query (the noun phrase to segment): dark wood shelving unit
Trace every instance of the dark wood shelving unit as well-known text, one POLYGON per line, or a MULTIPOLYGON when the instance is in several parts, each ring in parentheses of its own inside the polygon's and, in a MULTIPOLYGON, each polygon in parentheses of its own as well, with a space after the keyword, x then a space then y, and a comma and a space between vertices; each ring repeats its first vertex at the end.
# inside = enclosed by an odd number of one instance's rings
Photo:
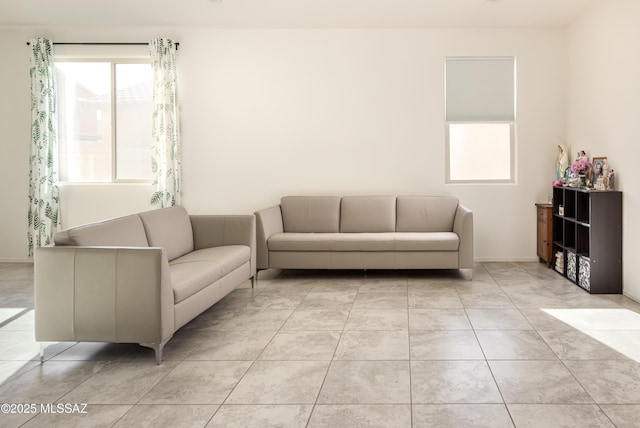
POLYGON ((597 191, 568 187, 553 187, 553 194, 553 268, 572 282, 593 294, 622 294, 622 193, 618 191, 597 191))

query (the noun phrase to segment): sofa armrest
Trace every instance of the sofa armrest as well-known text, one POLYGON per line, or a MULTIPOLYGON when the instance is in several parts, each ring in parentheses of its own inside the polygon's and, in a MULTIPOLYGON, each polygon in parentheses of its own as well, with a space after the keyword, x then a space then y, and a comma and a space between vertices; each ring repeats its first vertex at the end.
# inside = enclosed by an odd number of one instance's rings
POLYGON ((459 268, 473 268, 474 261, 473 250, 473 213, 467 208, 459 204, 455 216, 453 231, 458 235, 460 240, 459 249, 459 268))
POLYGON ((50 246, 37 248, 34 255, 35 287, 35 333, 37 341, 100 341, 118 343, 137 343, 162 344, 174 334, 174 301, 167 258, 163 249, 155 247, 100 247, 50 246))
POLYGON ((280 204, 272 207, 264 209, 255 213, 256 218, 257 256, 257 265, 258 269, 269 269, 268 250, 267 242, 270 236, 277 233, 283 233, 284 231, 282 215, 280 204))
POLYGON ((193 232, 195 250, 230 245, 245 245, 249 247, 251 251, 251 274, 254 275, 256 271, 256 220, 254 215, 190 215, 193 232))

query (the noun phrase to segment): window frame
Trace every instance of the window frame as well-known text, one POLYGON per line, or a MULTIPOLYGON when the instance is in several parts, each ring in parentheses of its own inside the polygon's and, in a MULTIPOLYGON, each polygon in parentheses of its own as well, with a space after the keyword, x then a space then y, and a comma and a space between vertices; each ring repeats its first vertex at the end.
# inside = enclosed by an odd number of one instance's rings
MULTIPOLYGON (((151 166, 149 170, 150 174, 148 179, 135 179, 127 178, 121 179, 117 178, 117 157, 118 153, 117 136, 117 104, 116 100, 117 88, 116 65, 121 64, 151 64, 151 59, 142 57, 96 56, 80 56, 76 57, 72 56, 68 56, 56 57, 54 54, 54 67, 56 63, 109 63, 110 67, 110 88, 111 104, 110 108, 111 120, 110 133, 111 131, 111 140, 110 144, 111 152, 111 179, 106 181, 80 180, 82 181, 64 180, 58 182, 64 185, 98 184, 102 185, 115 184, 153 184, 153 179, 151 166)), ((151 122, 152 111, 149 111, 149 119, 151 122)), ((61 94, 58 91, 57 96, 61 94)))
POLYGON ((444 58, 444 85, 445 89, 444 93, 445 141, 445 184, 512 184, 516 183, 516 157, 517 97, 517 57, 515 56, 448 56, 444 58), (475 60, 484 61, 493 59, 498 60, 510 59, 513 63, 513 120, 495 120, 491 119, 481 120, 448 120, 447 115, 447 64, 449 60, 475 60), (451 179, 451 139, 450 130, 451 126, 456 124, 509 124, 509 178, 501 179, 488 179, 484 178, 474 179, 451 179))

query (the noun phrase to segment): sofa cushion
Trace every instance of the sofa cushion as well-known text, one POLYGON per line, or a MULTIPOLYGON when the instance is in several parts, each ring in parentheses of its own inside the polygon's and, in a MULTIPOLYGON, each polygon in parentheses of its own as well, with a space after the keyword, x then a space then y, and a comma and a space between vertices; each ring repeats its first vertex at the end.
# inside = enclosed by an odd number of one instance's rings
POLYGON ((396 251, 458 251, 459 247, 459 239, 458 235, 452 232, 436 232, 422 233, 400 232, 395 234, 396 239, 395 243, 396 247, 396 251))
POLYGON ((348 233, 375 232, 394 232, 396 225, 396 198, 393 196, 348 196, 342 198, 341 204, 340 227, 340 231, 348 233))
POLYGON ((251 251, 249 247, 242 245, 231 245, 221 247, 207 248, 189 253, 170 262, 169 267, 173 287, 175 304, 191 296, 246 263, 250 260, 251 251))
POLYGON ((456 212, 458 205, 458 199, 454 197, 439 196, 435 197, 425 196, 397 196, 397 221, 396 230, 399 232, 452 232, 456 212))
POLYGON ((139 215, 143 223, 149 245, 153 247, 161 247, 165 249, 169 261, 173 260, 194 250, 194 243, 192 225, 187 211, 182 206, 174 206, 140 213, 139 215))
POLYGON ((332 237, 339 235, 336 233, 280 233, 270 236, 267 243, 269 251, 331 251, 331 247, 332 237))
POLYGON ((333 196, 286 196, 281 199, 281 207, 284 231, 294 233, 305 232, 311 232, 326 233, 339 231, 340 207, 340 198, 333 196))
POLYGON ((335 234, 334 238, 332 241, 332 251, 395 251, 395 232, 383 232, 381 233, 345 233, 335 234))
POLYGON ((139 215, 135 214, 85 225, 72 228, 56 233, 54 237, 54 241, 56 245, 82 246, 116 246, 145 247, 149 246, 142 221, 139 215))
POLYGON ((272 235, 269 239, 268 245, 270 251, 303 251, 312 252, 316 251, 353 252, 398 251, 457 251, 459 246, 459 236, 452 232, 431 232, 427 233, 417 232, 391 232, 373 233, 283 233, 272 235))

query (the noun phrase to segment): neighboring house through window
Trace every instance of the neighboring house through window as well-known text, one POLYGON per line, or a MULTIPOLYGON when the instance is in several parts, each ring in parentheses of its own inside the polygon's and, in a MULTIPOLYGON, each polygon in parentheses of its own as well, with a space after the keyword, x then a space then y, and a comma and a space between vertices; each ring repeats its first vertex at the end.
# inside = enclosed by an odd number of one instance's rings
POLYGON ((58 117, 59 177, 61 182, 151 182, 151 171, 152 70, 148 59, 117 59, 93 58, 89 59, 65 58, 55 61, 58 98, 58 117))

